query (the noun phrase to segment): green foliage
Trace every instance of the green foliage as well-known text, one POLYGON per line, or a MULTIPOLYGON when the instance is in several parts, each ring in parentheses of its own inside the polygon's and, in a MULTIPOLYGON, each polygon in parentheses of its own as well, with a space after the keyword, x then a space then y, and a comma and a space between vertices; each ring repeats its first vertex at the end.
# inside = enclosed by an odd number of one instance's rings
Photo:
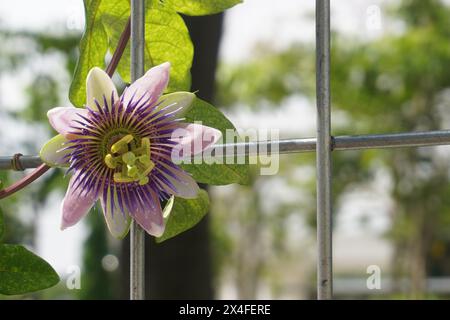
MULTIPOLYGON (((181 167, 192 175, 198 182, 216 185, 224 185, 234 183, 247 184, 249 177, 249 164, 238 164, 233 160, 233 164, 219 163, 208 164, 204 162, 200 164, 182 164, 181 167)), ((222 132, 223 137, 226 137, 226 131, 228 130, 237 131, 233 125, 219 110, 208 103, 198 98, 196 98, 191 108, 185 116, 187 122, 191 122, 200 121, 204 125, 218 129, 222 132)), ((231 143, 231 141, 227 141, 227 143, 231 143)))
POLYGON ((219 105, 229 107, 236 103, 248 105, 257 109, 262 103, 276 106, 281 103, 283 99, 291 95, 308 92, 313 92, 315 85, 314 76, 315 66, 314 55, 310 46, 296 45, 283 52, 274 51, 269 45, 260 44, 255 55, 251 61, 235 65, 225 64, 220 66, 218 73, 218 81, 217 100, 219 105))
POLYGON ((172 210, 167 220, 164 234, 155 240, 159 243, 174 237, 179 234, 188 230, 195 226, 206 214, 209 208, 209 198, 208 193, 202 189, 199 192, 198 197, 194 199, 189 199, 175 198, 172 205, 172 210))
POLYGON ((178 12, 188 15, 194 16, 207 15, 221 12, 238 4, 243 2, 243 0, 164 0, 163 2, 168 5, 174 8, 178 12))
POLYGON ((337 41, 333 54, 334 64, 332 72, 335 76, 332 86, 334 101, 343 109, 351 112, 352 116, 359 119, 365 119, 368 115, 372 117, 369 127, 371 131, 413 130, 418 127, 422 119, 416 117, 420 114, 433 113, 430 99, 444 88, 450 84, 450 77, 443 67, 450 62, 450 47, 441 44, 448 38, 430 28, 416 28, 401 36, 386 36, 382 40, 359 46, 350 50, 346 50, 344 40, 337 41), (376 117, 379 121, 373 121, 376 117))
MULTIPOLYGON (((402 0, 399 5, 397 4, 395 12, 406 22, 405 25, 408 28, 425 27, 448 26, 448 19, 450 11, 447 5, 441 0, 430 0, 426 1, 408 0, 402 0)), ((448 28, 442 28, 438 33, 450 35, 448 28)))
POLYGON ((18 245, 4 244, 0 246, 0 294, 13 295, 36 291, 48 288, 55 285, 59 282, 59 277, 48 263, 22 246, 18 245))

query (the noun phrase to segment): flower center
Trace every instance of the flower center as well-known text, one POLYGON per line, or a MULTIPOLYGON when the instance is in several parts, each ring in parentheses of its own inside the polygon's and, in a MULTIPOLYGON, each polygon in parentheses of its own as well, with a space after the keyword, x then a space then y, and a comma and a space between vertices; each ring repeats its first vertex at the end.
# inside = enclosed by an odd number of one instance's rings
POLYGON ((111 145, 109 152, 104 158, 104 161, 108 168, 115 170, 113 178, 116 183, 126 183, 137 182, 141 185, 146 185, 149 181, 148 175, 155 166, 150 157, 150 142, 149 138, 142 138, 139 142, 132 134, 127 134, 111 145))

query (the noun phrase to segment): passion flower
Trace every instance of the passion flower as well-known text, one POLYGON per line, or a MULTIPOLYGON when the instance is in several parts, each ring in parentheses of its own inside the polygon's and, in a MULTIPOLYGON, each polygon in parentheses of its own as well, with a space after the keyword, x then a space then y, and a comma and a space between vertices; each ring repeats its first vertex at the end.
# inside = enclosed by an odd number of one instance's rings
POLYGON ((215 143, 221 136, 220 131, 198 124, 182 123, 183 117, 196 97, 193 93, 183 92, 162 95, 169 81, 170 63, 164 63, 151 69, 142 77, 129 86, 120 97, 110 77, 99 68, 93 68, 89 73, 87 79, 87 99, 85 108, 60 107, 49 110, 48 117, 51 125, 59 134, 48 142, 42 149, 40 155, 44 162, 52 166, 69 166, 69 170, 72 174, 67 192, 62 203, 62 230, 77 223, 99 199, 110 233, 119 238, 124 237, 128 232, 132 218, 150 234, 156 236, 161 236, 164 231, 164 223, 161 202, 173 196, 185 198, 196 198, 199 189, 194 179, 173 162, 172 153, 184 156, 196 154, 215 143))

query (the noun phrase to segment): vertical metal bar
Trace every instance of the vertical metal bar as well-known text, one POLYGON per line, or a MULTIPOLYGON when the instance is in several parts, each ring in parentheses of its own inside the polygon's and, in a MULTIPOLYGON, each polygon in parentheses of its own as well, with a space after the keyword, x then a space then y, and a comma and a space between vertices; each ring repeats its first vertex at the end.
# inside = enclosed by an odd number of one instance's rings
POLYGON ((317 272, 317 295, 318 299, 332 299, 332 237, 331 214, 331 128, 330 85, 330 0, 316 0, 316 85, 317 107, 317 134, 316 155, 317 177, 317 235, 318 249, 317 272))
MULTIPOLYGON (((130 300, 143 300, 145 296, 145 232, 134 220, 131 225, 130 238, 130 300)), ((134 81, 144 74, 144 56, 145 30, 145 0, 131 0, 131 80, 134 81)))

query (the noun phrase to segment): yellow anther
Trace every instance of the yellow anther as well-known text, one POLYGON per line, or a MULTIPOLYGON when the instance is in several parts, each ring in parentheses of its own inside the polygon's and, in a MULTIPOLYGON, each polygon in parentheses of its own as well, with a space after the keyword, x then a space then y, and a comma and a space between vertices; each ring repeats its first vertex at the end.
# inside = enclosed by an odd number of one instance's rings
POLYGON ((139 140, 135 140, 131 133, 123 137, 112 145, 110 149, 112 152, 106 155, 104 161, 108 168, 116 169, 113 178, 116 183, 126 183, 137 182, 141 185, 146 185, 149 181, 148 175, 156 165, 151 160, 150 142, 150 138, 143 138, 139 140))
POLYGON ((127 166, 122 164, 121 170, 121 174, 124 176, 127 176, 128 172, 128 170, 127 166))
POLYGON ((142 175, 147 176, 152 170, 155 166, 155 165, 150 159, 150 163, 147 165, 142 173, 142 175))
POLYGON ((138 176, 139 172, 139 171, 137 167, 133 165, 133 166, 128 165, 127 167, 128 175, 129 176, 134 178, 138 176))
POLYGON ((148 176, 142 176, 141 178, 140 176, 139 182, 138 180, 139 185, 146 185, 149 181, 149 180, 148 176))
POLYGON ((105 163, 109 169, 115 169, 117 167, 117 163, 113 156, 111 154, 107 154, 104 159, 105 163))
POLYGON ((122 155, 122 158, 123 162, 129 165, 133 165, 135 163, 136 157, 134 153, 130 151, 128 151, 122 155))
POLYGON ((115 143, 111 148, 111 152, 120 154, 126 152, 128 149, 127 144, 120 143, 120 144, 115 143))
POLYGON ((117 183, 129 183, 135 181, 135 179, 127 176, 122 175, 122 173, 121 172, 117 172, 115 173, 114 174, 114 181, 117 183))
POLYGON ((149 138, 142 138, 141 141, 141 147, 143 150, 143 154, 148 155, 146 156, 150 157, 150 142, 149 138))
POLYGON ((111 152, 114 153, 119 153, 126 152, 128 148, 127 147, 128 143, 129 143, 133 140, 133 136, 129 134, 123 137, 118 141, 111 146, 111 152))
POLYGON ((139 162, 143 164, 145 166, 146 166, 150 165, 151 161, 149 156, 147 155, 143 155, 138 157, 139 162))

